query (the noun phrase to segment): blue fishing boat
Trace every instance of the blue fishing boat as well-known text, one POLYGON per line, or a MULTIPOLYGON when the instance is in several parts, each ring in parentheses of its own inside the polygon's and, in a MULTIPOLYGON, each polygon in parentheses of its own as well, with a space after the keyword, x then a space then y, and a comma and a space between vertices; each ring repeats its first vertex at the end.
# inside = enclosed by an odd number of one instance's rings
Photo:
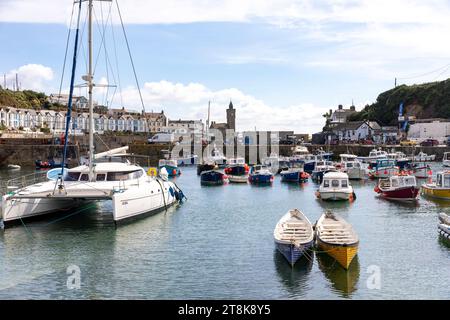
POLYGON ((308 181, 309 175, 305 172, 304 171, 302 166, 297 164, 298 165, 292 165, 288 168, 285 169, 280 172, 281 180, 284 182, 296 182, 298 182, 296 183, 308 181))
POLYGON ((177 160, 175 159, 160 159, 159 162, 159 169, 165 168, 167 170, 169 178, 170 177, 172 177, 177 176, 181 174, 181 170, 178 167, 177 160))
POLYGON ((201 173, 200 177, 202 186, 203 185, 223 185, 223 184, 228 182, 228 178, 223 172, 216 170, 208 170, 210 171, 205 171, 201 173))
POLYGON ((274 176, 270 170, 265 166, 261 165, 256 165, 251 168, 248 180, 249 180, 250 183, 255 184, 268 184, 273 182, 274 176))
POLYGON ((232 158, 227 160, 228 165, 227 166, 224 171, 227 175, 230 183, 247 183, 248 179, 248 166, 245 162, 245 158, 232 158))
POLYGON ((304 255, 308 258, 308 250, 310 250, 313 245, 314 237, 313 229, 311 223, 303 213, 297 209, 291 209, 279 220, 274 230, 274 239, 277 250, 283 255, 292 266, 304 255))

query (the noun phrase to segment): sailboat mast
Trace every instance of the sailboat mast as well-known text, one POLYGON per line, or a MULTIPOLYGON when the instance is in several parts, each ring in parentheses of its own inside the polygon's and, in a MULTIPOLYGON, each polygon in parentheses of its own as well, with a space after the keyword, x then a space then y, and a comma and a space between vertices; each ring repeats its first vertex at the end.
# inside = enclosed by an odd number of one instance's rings
POLYGON ((88 75, 87 79, 88 83, 88 94, 89 116, 89 180, 92 181, 93 179, 94 148, 94 139, 93 135, 94 131, 93 105, 93 68, 92 70, 93 62, 93 44, 92 40, 93 36, 92 27, 92 18, 93 0, 89 0, 88 5, 88 57, 88 75))

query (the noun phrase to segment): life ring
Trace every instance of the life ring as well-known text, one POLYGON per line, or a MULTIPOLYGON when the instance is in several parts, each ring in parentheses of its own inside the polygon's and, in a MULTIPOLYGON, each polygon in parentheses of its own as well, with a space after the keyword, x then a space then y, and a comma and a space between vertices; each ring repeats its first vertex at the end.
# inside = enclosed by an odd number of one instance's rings
POLYGON ((150 167, 147 172, 148 177, 149 176, 153 176, 151 177, 157 176, 157 172, 158 173, 156 168, 152 167, 150 167))

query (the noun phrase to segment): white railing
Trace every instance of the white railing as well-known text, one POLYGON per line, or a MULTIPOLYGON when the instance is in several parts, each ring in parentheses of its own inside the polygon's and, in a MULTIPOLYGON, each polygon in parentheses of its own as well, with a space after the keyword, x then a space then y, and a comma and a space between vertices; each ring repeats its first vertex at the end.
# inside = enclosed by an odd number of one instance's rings
POLYGON ((24 188, 33 184, 39 183, 43 182, 48 181, 47 175, 47 171, 43 171, 45 172, 39 172, 33 173, 16 178, 11 179, 6 181, 6 185, 2 186, 2 191, 1 189, 2 194, 4 194, 15 191, 15 190, 24 188))

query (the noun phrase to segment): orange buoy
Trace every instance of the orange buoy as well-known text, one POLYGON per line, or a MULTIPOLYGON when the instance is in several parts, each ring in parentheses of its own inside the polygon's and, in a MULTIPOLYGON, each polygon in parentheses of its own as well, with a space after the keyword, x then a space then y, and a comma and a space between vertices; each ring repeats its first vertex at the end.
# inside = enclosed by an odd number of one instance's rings
POLYGON ((173 169, 172 174, 175 175, 177 174, 176 169, 173 169))

